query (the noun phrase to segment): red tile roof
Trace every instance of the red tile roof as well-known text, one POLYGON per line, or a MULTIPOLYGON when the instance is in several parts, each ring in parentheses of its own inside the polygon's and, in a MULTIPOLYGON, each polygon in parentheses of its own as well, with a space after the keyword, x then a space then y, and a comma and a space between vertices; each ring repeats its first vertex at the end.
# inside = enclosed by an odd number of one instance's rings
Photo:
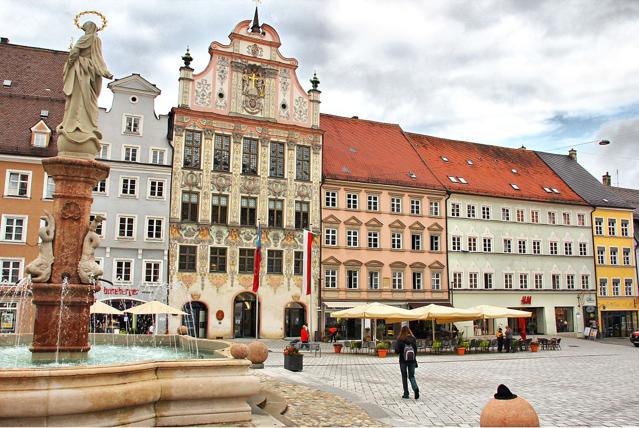
POLYGON ((68 56, 68 52, 16 45, 0 42, 0 81, 11 80, 10 87, 0 86, 0 153, 42 157, 53 156, 57 153, 55 127, 62 121, 65 99, 62 88, 62 72, 68 56), (52 140, 47 148, 35 148, 30 145, 31 128, 42 119, 52 131, 52 140), (42 110, 48 110, 48 117, 39 117, 42 110))
POLYGON ((323 147, 323 174, 325 178, 368 183, 386 184, 442 190, 444 189, 435 176, 425 166, 399 125, 325 114, 321 114, 320 127, 324 132, 323 147), (411 178, 410 173, 414 174, 415 178, 411 178))
POLYGON ((574 192, 532 151, 458 141, 411 133, 406 133, 430 169, 449 191, 498 197, 555 202, 586 204, 584 200, 574 192), (460 182, 459 177, 465 178, 467 185, 460 182), (451 176, 456 178, 456 183, 449 180, 451 176), (518 185, 519 190, 513 189, 512 184, 518 185), (544 190, 544 186, 550 189, 550 193, 544 190), (551 191, 555 188, 559 193, 551 191))

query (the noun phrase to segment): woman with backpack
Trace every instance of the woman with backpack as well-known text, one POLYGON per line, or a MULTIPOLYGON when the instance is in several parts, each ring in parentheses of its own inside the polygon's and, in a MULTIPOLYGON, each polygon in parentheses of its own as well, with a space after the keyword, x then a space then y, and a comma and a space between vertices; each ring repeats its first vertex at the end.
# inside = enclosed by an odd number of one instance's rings
POLYGON ((403 390, 403 394, 402 398, 409 399, 408 382, 409 380, 416 399, 419 399, 419 389, 415 377, 415 368, 418 367, 416 358, 417 348, 416 340, 412 332, 408 326, 403 326, 395 346, 395 351, 399 356, 399 362, 402 379, 403 390))

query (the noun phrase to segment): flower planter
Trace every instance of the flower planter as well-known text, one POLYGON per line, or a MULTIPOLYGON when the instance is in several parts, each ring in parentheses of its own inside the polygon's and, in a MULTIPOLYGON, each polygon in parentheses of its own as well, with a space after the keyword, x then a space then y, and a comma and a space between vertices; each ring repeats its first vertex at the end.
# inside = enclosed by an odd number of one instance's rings
POLYGON ((377 349, 378 357, 382 358, 386 358, 388 353, 388 349, 377 349))
POLYGON ((284 368, 290 371, 298 372, 303 370, 303 354, 293 354, 291 355, 284 355, 284 368))
POLYGON ((461 347, 460 347, 456 349, 457 354, 461 356, 465 355, 465 348, 461 347))
POLYGON ((530 346, 530 351, 533 352, 538 352, 539 348, 539 344, 537 343, 531 343, 530 346))
POLYGON ((337 353, 341 353, 342 347, 344 345, 338 344, 333 344, 334 352, 337 353))

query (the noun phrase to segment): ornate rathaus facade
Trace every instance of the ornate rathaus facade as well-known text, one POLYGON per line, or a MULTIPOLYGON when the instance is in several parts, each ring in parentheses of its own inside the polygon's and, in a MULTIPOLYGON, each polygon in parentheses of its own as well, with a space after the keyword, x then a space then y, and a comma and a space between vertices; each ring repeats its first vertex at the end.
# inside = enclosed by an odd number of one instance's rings
POLYGON ((170 225, 169 262, 170 304, 183 309, 188 315, 171 320, 170 330, 174 332, 180 322, 187 326, 191 334, 201 337, 255 337, 259 327, 259 337, 278 338, 298 335, 302 324, 306 322, 315 330, 317 325, 317 291, 319 284, 319 237, 313 247, 312 262, 313 293, 308 297, 302 287, 303 230, 320 231, 320 206, 319 201, 322 165, 322 136, 319 126, 320 93, 316 76, 311 80, 312 89, 305 91, 296 77, 297 61, 280 55, 280 37, 271 26, 259 23, 256 9, 255 19, 239 22, 230 34, 230 44, 212 43, 209 48, 210 61, 204 70, 196 74, 189 65, 192 59, 188 50, 183 58, 184 66, 180 68, 178 107, 173 109, 169 134, 174 148, 170 225), (259 292, 253 293, 253 268, 258 226, 262 228, 262 257, 259 292))

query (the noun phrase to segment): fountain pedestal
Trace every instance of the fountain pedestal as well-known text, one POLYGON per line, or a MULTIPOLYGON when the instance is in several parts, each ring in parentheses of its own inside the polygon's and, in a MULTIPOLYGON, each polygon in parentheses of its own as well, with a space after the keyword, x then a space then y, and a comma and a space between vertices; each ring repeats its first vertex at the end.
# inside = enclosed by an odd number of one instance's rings
POLYGON ((54 178, 56 188, 53 199, 53 215, 55 219, 56 229, 53 245, 54 260, 49 283, 33 283, 33 302, 36 308, 33 342, 30 349, 34 359, 53 359, 65 357, 76 358, 84 356, 90 348, 89 337, 90 307, 95 301, 94 293, 100 289, 98 285, 82 284, 78 274, 78 264, 82 255, 83 240, 88 230, 92 200, 92 190, 98 181, 107 178, 110 166, 96 161, 67 157, 56 156, 42 161, 44 169, 48 175, 54 178))

